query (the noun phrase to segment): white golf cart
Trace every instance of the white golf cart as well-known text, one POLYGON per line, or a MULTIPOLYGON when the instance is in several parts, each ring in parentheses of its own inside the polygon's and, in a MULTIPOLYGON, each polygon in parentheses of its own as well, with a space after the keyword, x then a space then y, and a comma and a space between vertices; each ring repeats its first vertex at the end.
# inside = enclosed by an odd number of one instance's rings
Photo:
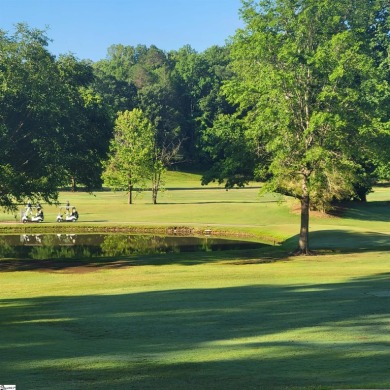
POLYGON ((75 207, 73 205, 72 210, 72 211, 70 214, 67 210, 67 212, 64 211, 64 207, 60 207, 59 212, 56 219, 57 222, 75 222, 78 220, 79 216, 79 214, 75 207))

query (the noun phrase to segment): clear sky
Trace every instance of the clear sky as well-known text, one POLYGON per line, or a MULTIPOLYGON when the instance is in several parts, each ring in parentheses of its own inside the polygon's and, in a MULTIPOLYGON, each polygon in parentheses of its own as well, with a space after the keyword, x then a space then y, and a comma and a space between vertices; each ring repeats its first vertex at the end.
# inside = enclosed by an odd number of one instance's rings
POLYGON ((13 33, 15 23, 25 22, 31 27, 41 29, 48 28, 47 34, 53 41, 48 48, 54 55, 72 53, 78 58, 97 61, 106 57, 107 49, 111 44, 119 44, 135 46, 139 44, 154 45, 165 51, 176 50, 188 44, 199 53, 213 45, 224 45, 227 39, 235 33, 236 29, 243 25, 239 17, 240 0, 0 0, 0 29, 13 33))

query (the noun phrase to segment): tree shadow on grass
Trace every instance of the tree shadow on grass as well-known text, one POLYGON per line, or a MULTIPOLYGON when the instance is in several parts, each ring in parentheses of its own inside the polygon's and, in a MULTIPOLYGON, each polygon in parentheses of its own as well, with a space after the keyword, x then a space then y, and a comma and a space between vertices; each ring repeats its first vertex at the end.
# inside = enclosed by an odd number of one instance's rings
POLYGON ((220 288, 199 288, 106 295, 102 288, 98 295, 62 296, 0 300, 0 318, 2 329, 0 336, 0 359, 2 380, 24 389, 174 389, 275 389, 389 388, 389 326, 390 272, 366 278, 358 278, 342 283, 326 283, 325 279, 317 284, 291 285, 256 285, 220 288))
POLYGON ((335 215, 341 215, 345 218, 367 221, 375 221, 390 222, 390 201, 371 201, 369 202, 347 202, 340 205, 334 212, 335 215))
MULTIPOLYGON (((390 235, 376 232, 358 232, 351 230, 323 230, 319 231, 310 232, 309 237, 309 245, 312 250, 336 250, 344 252, 358 252, 366 250, 375 251, 379 251, 390 250, 390 235)), ((290 238, 283 243, 284 246, 288 248, 293 248, 297 246, 299 236, 297 235, 290 238)))
POLYGON ((206 263, 213 263, 218 262, 225 263, 232 262, 240 265, 258 263, 267 263, 277 261, 285 257, 287 253, 282 248, 264 244, 262 249, 232 250, 212 252, 164 253, 143 255, 121 256, 108 256, 80 258, 51 258, 39 260, 33 259, 0 259, 0 272, 31 271, 79 273, 95 272, 99 270, 146 266, 162 266, 172 264, 179 264, 185 266, 194 266, 206 263))
POLYGON ((236 205, 245 204, 252 204, 271 203, 280 203, 282 202, 275 200, 274 202, 273 200, 267 201, 245 201, 241 200, 233 201, 228 201, 218 200, 214 201, 208 200, 203 200, 205 201, 184 202, 177 201, 167 202, 158 202, 159 205, 187 205, 212 204, 221 204, 219 205, 228 204, 238 204, 236 205))

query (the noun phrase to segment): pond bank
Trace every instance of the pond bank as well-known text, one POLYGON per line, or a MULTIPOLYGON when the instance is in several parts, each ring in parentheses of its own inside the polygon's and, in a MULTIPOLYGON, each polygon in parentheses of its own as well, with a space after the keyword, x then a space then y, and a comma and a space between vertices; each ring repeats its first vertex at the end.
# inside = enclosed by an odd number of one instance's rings
POLYGON ((8 234, 17 233, 24 234, 28 233, 32 234, 41 233, 112 233, 147 234, 173 235, 182 236, 204 236, 227 237, 238 237, 279 245, 282 241, 274 237, 262 234, 259 232, 240 230, 232 228, 226 228, 222 226, 215 227, 205 226, 184 226, 138 225, 118 224, 90 225, 74 223, 52 223, 48 224, 40 223, 29 223, 25 224, 19 223, 13 224, 0 224, 0 234, 8 234))

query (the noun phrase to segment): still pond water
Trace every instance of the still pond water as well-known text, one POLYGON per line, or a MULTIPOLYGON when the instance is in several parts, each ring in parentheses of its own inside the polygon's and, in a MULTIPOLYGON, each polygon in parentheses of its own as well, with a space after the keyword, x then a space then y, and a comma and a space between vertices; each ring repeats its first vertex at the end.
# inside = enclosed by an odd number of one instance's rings
POLYGON ((20 235, 0 235, 0 258, 28 259, 49 259, 72 258, 111 257, 178 252, 201 252, 237 249, 251 249, 263 247, 267 244, 246 241, 218 238, 209 236, 201 237, 195 237, 144 235, 112 234, 24 234, 20 235))

